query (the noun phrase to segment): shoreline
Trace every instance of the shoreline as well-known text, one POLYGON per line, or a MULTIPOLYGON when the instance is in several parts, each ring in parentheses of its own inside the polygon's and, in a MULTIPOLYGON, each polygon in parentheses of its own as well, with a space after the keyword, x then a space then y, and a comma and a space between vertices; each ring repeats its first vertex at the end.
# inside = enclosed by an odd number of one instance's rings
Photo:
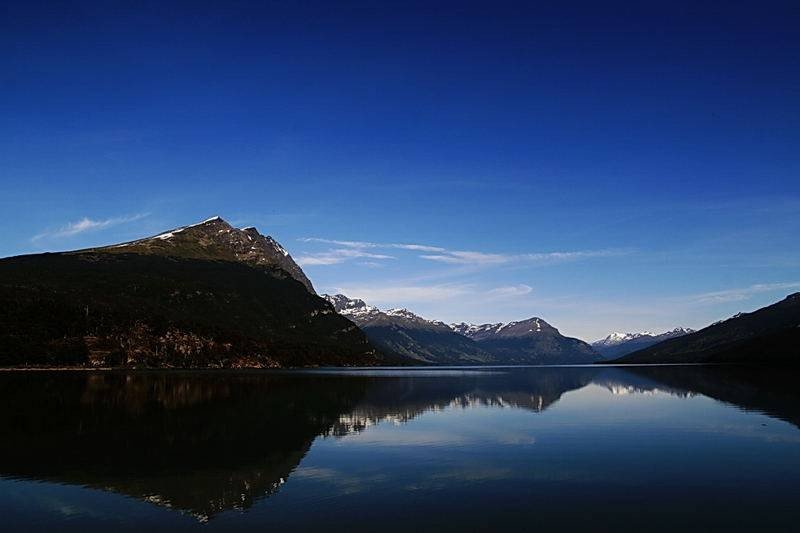
POLYGON ((232 368, 198 367, 139 368, 123 367, 0 367, 0 372, 155 372, 185 372, 189 371, 216 372, 236 372, 304 370, 308 371, 343 370, 362 370, 366 371, 397 370, 418 370, 475 369, 507 369, 530 368, 593 368, 597 369, 627 367, 684 367, 688 366, 709 367, 727 366, 732 367, 745 367, 797 368, 793 365, 755 365, 751 364, 716 362, 718 363, 687 362, 685 363, 609 363, 575 364, 531 365, 424 365, 402 366, 316 366, 294 367, 248 367, 232 368))

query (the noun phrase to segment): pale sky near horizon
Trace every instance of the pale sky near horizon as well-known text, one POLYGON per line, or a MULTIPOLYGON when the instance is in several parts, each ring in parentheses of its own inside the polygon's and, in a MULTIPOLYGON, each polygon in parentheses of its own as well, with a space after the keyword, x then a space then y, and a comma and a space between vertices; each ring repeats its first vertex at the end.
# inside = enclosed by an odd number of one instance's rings
POLYGON ((406 307, 430 319, 489 323, 540 316, 566 334, 592 341, 614 331, 662 331, 679 326, 698 328, 741 311, 754 310, 800 290, 800 31, 800 6, 793 2, 673 2, 662 5, 580 2, 542 7, 525 3, 321 2, 139 3, 133 6, 95 2, 5 2, 0 11, 0 208, 0 257, 126 241, 218 215, 238 226, 253 225, 278 239, 302 265, 319 292, 342 292, 381 307, 406 307))

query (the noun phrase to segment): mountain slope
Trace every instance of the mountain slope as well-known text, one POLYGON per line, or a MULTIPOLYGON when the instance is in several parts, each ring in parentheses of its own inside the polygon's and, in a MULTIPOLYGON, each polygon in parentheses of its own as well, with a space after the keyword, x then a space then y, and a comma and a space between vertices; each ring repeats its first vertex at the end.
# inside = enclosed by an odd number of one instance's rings
POLYGON ((492 357, 473 341, 453 331, 443 322, 427 320, 405 309, 392 309, 384 311, 366 304, 363 300, 351 299, 343 294, 323 295, 333 306, 335 310, 358 325, 374 345, 382 351, 396 359, 431 364, 483 364, 492 362, 492 357))
POLYGON ((648 347, 669 339, 678 337, 695 332, 692 329, 680 327, 660 334, 654 334, 649 332, 627 333, 621 333, 615 332, 602 339, 591 344, 593 348, 605 358, 610 359, 616 358, 648 347))
POLYGON ((236 230, 218 218, 171 233, 180 238, 157 237, 117 246, 65 253, 51 253, 0 259, 0 365, 86 365, 154 367, 211 367, 341 365, 368 365, 382 362, 375 349, 353 323, 337 314, 326 301, 312 293, 297 271, 294 276, 279 265, 280 257, 291 259, 254 231, 236 230), (249 252, 241 249, 243 233, 258 241, 249 252))
POLYGON ((612 361, 623 363, 714 363, 719 362, 774 363, 800 363, 800 293, 795 293, 777 303, 750 313, 742 313, 693 333, 663 342, 612 361))
POLYGON ((518 322, 477 325, 463 324, 448 325, 440 321, 428 320, 405 309, 392 309, 383 311, 362 301, 339 294, 333 296, 325 295, 337 311, 355 322, 366 334, 371 341, 383 351, 407 359, 432 364, 552 364, 592 363, 600 359, 599 355, 587 344, 582 341, 562 336, 557 330, 538 317, 518 322))
POLYGON ((313 294, 315 293, 311 282, 285 249, 270 236, 261 235, 254 227, 239 229, 235 228, 219 217, 212 217, 200 223, 181 227, 147 238, 121 244, 81 251, 76 253, 94 252, 103 253, 129 253, 198 259, 236 261, 257 266, 277 266, 285 271, 302 284, 313 294))
POLYGON ((479 346, 494 356, 495 360, 503 364, 586 364, 595 362, 602 359, 590 345, 578 339, 562 336, 558 330, 540 318, 534 317, 526 320, 506 323, 476 325, 464 324, 451 324, 452 329, 476 341, 479 346))

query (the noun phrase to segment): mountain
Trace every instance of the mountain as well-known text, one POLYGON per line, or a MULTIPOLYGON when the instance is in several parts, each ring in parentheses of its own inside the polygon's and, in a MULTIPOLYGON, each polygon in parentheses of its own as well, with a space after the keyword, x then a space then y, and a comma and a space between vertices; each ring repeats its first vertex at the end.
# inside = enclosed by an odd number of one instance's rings
POLYGON ((777 303, 750 313, 740 313, 729 319, 718 322, 698 331, 662 342, 650 347, 631 353, 613 361, 621 363, 713 363, 726 362, 749 363, 800 363, 800 293, 795 293, 777 303))
POLYGON ((694 332, 694 330, 687 328, 679 327, 672 330, 660 334, 656 334, 649 332, 625 333, 614 332, 603 339, 592 343, 592 347, 606 359, 613 359, 653 345, 668 339, 679 337, 694 332))
POLYGON ((323 296, 333 305, 335 310, 357 324, 372 342, 384 352, 398 358, 431 364, 558 364, 591 363, 600 359, 599 355, 587 344, 580 340, 562 336, 557 330, 538 317, 518 322, 476 325, 462 323, 448 325, 440 321, 425 319, 406 309, 396 309, 382 310, 368 305, 363 301, 338 294, 323 296))
POLYGON ((526 320, 513 322, 477 325, 462 323, 450 325, 451 329, 475 341, 480 347, 493 355, 496 361, 506 364, 586 364, 595 362, 601 359, 598 353, 588 344, 578 339, 562 336, 558 330, 540 318, 534 317, 526 320))
POLYGON ((382 363, 382 358, 356 325, 336 313, 328 302, 314 294, 313 287, 288 253, 273 239, 262 235, 253 228, 238 230, 216 216, 198 224, 181 227, 152 237, 118 245, 63 253, 49 253, 0 259, 0 366, 42 365, 47 366, 77 365, 155 367, 249 367, 337 365, 369 365, 382 363))
POLYGON ((235 261, 256 266, 275 266, 279 267, 305 286, 310 293, 316 294, 310 281, 285 249, 270 236, 263 236, 253 226, 238 230, 216 215, 200 223, 181 227, 147 238, 121 244, 88 250, 89 251, 108 253, 129 253, 197 259, 235 261))
POLYGON ((437 364, 484 364, 493 362, 493 357, 470 339, 455 332, 443 322, 428 320, 405 309, 391 309, 384 311, 366 304, 363 300, 350 298, 341 294, 323 295, 334 307, 337 312, 356 323, 375 346, 398 362, 437 364))

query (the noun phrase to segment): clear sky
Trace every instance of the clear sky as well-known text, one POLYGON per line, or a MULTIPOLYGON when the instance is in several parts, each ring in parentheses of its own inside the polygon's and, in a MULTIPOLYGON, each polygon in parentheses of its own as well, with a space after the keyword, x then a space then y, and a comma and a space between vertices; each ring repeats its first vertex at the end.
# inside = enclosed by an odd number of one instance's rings
POLYGON ((737 312, 755 309, 800 289, 800 7, 798 2, 529 2, 183 2, 25 2, 0 4, 0 256, 113 243, 219 215, 237 225, 253 225, 278 239, 298 259, 320 292, 342 291, 382 307, 404 306, 432 319, 490 322, 540 316, 566 333, 592 341, 614 330, 664 330, 679 326, 699 327, 737 312))

